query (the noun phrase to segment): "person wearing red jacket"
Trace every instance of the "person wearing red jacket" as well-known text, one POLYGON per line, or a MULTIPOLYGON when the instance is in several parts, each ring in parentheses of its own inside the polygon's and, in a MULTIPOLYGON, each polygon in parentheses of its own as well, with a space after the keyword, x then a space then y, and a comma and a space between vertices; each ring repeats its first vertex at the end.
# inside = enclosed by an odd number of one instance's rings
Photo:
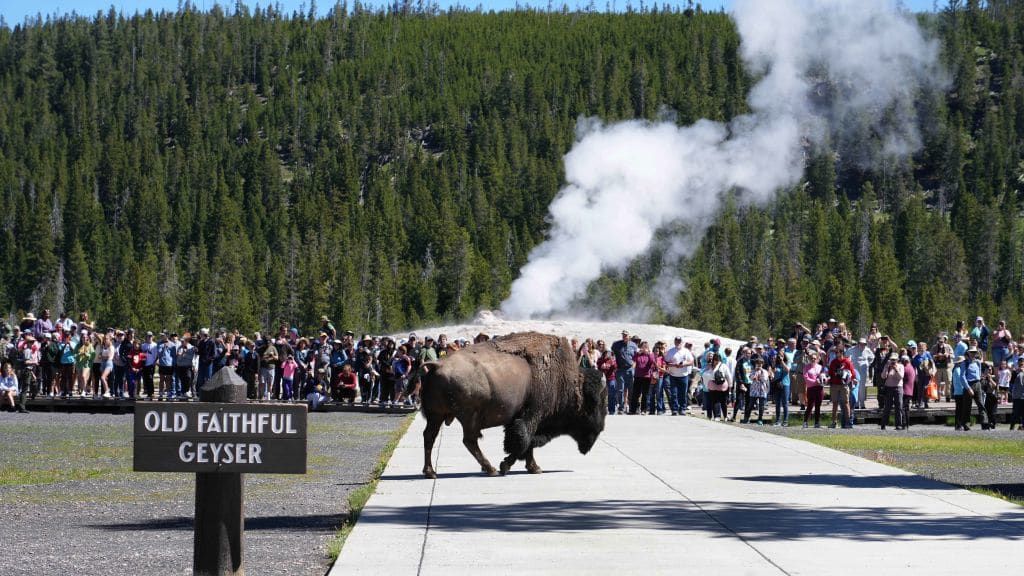
POLYGON ((851 359, 845 355, 846 343, 844 339, 838 338, 832 348, 833 358, 829 364, 828 369, 832 410, 832 422, 829 428, 836 428, 837 411, 841 409, 842 421, 841 419, 842 428, 852 428, 852 422, 850 406, 850 396, 851 386, 855 385, 857 380, 857 373, 851 359))

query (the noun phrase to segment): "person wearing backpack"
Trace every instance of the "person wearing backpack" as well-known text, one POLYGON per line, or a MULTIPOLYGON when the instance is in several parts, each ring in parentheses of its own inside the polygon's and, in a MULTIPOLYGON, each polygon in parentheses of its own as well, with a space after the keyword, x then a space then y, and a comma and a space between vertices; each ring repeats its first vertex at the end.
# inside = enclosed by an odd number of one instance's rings
POLYGON ((702 373, 702 379, 704 380, 709 398, 707 404, 707 417, 715 421, 720 421, 726 417, 728 412, 728 395, 732 382, 732 375, 727 363, 723 362, 718 352, 706 356, 707 364, 702 373))

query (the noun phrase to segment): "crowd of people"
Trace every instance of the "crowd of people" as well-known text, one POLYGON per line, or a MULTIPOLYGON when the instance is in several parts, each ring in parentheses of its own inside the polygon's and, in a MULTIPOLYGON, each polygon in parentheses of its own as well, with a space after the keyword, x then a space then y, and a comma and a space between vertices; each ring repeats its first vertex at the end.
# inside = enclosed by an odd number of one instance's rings
POLYGON ((609 414, 658 414, 687 415, 692 402, 708 418, 764 425, 766 404, 773 403, 775 426, 788 426, 790 405, 798 405, 803 411, 803 427, 821 428, 821 406, 827 395, 831 405, 831 427, 853 428, 855 421, 853 409, 866 409, 867 386, 876 387, 882 430, 892 422, 897 431, 910 427, 910 408, 928 408, 930 402, 941 399, 955 403, 955 429, 971 430, 971 406, 977 406, 977 421, 983 430, 996 428, 998 404, 1012 403, 1011 428, 1024 429, 1024 338, 1016 341, 1002 320, 994 331, 979 316, 970 330, 960 321, 951 333, 940 332, 932 342, 911 340, 902 345, 880 332, 876 323, 856 341, 847 326, 833 318, 810 329, 798 322, 787 337, 767 339, 763 344, 755 335, 735 350, 722 346, 720 338, 704 342, 700 349, 678 337, 671 348, 664 342, 650 343, 623 331, 621 339, 610 344, 589 339, 579 345, 580 364, 599 368, 609 384, 609 414))
POLYGON ((206 327, 193 333, 153 332, 138 333, 132 329, 97 330, 85 312, 75 322, 63 312, 54 320, 47 309, 37 318, 31 313, 23 317, 16 329, 6 325, 0 328, 3 364, 0 370, 0 404, 9 409, 27 413, 26 400, 38 397, 183 401, 198 398, 197 390, 220 369, 233 369, 247 382, 249 399, 266 401, 309 402, 314 409, 328 402, 344 402, 378 406, 415 405, 418 400, 418 381, 414 376, 421 363, 437 360, 469 344, 464 340, 450 340, 444 335, 419 339, 414 332, 404 339, 364 335, 357 340, 353 331, 338 332, 326 316, 321 319, 320 329, 313 338, 301 337, 298 330, 281 324, 277 335, 254 334, 252 338, 224 330, 213 333, 206 327))
MULTIPOLYGON (((810 329, 798 322, 787 337, 760 340, 755 335, 734 350, 716 338, 696 345, 677 337, 671 347, 661 341, 652 344, 623 330, 621 339, 610 343, 590 338, 571 341, 581 366, 598 369, 607 381, 609 414, 687 415, 693 405, 711 419, 764 425, 767 404, 774 404, 774 426, 788 426, 790 405, 803 409, 803 427, 821 427, 821 406, 827 397, 831 405, 831 427, 851 428, 855 422, 853 409, 866 407, 868 385, 876 387, 882 430, 892 421, 896 430, 908 428, 910 408, 927 408, 932 400, 955 401, 955 429, 970 430, 972 405, 982 429, 995 429, 997 405, 1012 402, 1011 427, 1024 427, 1024 338, 1015 340, 1003 321, 992 331, 979 316, 970 330, 960 321, 951 333, 939 333, 932 342, 910 340, 902 346, 873 326, 856 341, 845 325, 832 318, 810 329)), ((250 338, 235 331, 200 329, 195 334, 114 329, 97 330, 85 312, 75 322, 64 312, 55 319, 44 309, 38 318, 28 313, 15 328, 0 324, 3 363, 0 369, 0 405, 26 413, 26 400, 34 397, 116 399, 185 400, 197 398, 197 390, 220 369, 233 369, 247 382, 249 398, 262 401, 309 402, 313 410, 331 401, 383 406, 417 404, 419 366, 442 358, 470 344, 444 335, 395 339, 337 331, 326 315, 314 337, 303 337, 296 328, 281 324, 276 335, 255 334, 250 338)), ((480 333, 474 342, 490 338, 480 333)))

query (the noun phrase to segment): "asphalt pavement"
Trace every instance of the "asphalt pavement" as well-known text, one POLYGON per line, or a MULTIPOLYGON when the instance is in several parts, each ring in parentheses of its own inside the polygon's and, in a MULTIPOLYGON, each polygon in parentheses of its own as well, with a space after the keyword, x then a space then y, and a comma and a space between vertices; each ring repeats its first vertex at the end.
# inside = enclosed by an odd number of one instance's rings
MULTIPOLYGON (((507 477, 485 477, 463 445, 459 423, 443 429, 435 449, 437 480, 423 479, 422 417, 406 433, 330 574, 446 575, 467 574, 790 574, 794 575, 1014 573, 1024 553, 1024 507, 802 441, 692 417, 613 416, 591 454, 581 456, 572 440, 562 437, 535 452, 544 474, 528 475, 520 462, 507 477)), ((486 430, 480 446, 495 466, 501 460, 501 429, 486 430)))

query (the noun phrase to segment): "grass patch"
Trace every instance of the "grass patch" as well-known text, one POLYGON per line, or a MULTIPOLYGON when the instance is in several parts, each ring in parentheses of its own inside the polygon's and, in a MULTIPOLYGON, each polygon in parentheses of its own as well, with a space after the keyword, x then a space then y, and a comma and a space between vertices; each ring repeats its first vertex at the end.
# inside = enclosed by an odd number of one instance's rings
POLYGON ((54 468, 36 469, 6 467, 0 471, 0 486, 16 486, 49 484, 70 481, 79 481, 100 478, 112 474, 118 470, 107 468, 92 468, 58 469, 54 468))
POLYGON ((912 455, 970 455, 974 457, 992 457, 1004 462, 1009 461, 1024 464, 1024 443, 1019 440, 948 436, 914 437, 901 437, 889 435, 830 435, 801 436, 800 438, 823 446, 848 452, 875 451, 888 451, 899 454, 912 455))
POLYGON ((988 496, 999 498, 1018 505, 1020 506, 1024 506, 1024 498, 1014 495, 1010 495, 999 491, 981 487, 973 487, 967 486, 965 487, 977 493, 988 496))
POLYGON ((801 433, 793 437, 905 470, 962 487, 980 494, 999 498, 1024 507, 1024 499, 1018 494, 1009 494, 983 486, 964 485, 956 480, 961 476, 956 472, 970 469, 981 470, 992 467, 996 461, 999 467, 1024 468, 1024 443, 1018 439, 971 437, 940 435, 921 437, 910 437, 886 435, 809 434, 801 433))
POLYGON ((402 437, 415 419, 417 413, 412 413, 406 417, 404 422, 393 432, 389 440, 382 450, 377 462, 372 470, 370 480, 365 484, 350 492, 347 499, 348 511, 336 536, 328 543, 327 552, 332 563, 337 560, 348 536, 354 528, 364 506, 375 491, 388 462, 402 437))

